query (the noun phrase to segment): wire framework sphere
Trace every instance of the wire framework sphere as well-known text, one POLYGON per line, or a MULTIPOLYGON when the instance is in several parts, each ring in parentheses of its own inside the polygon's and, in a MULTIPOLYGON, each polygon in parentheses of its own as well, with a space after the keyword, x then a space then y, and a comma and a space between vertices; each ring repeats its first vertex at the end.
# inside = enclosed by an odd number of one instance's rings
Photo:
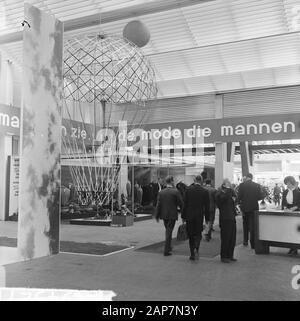
POLYGON ((140 104, 147 100, 157 98, 157 89, 154 70, 149 61, 143 54, 139 48, 130 42, 122 38, 116 36, 108 35, 104 35, 96 35, 88 36, 68 40, 65 45, 64 62, 64 98, 76 101, 90 103, 96 101, 101 101, 110 102, 115 104, 126 103, 133 103, 140 104))

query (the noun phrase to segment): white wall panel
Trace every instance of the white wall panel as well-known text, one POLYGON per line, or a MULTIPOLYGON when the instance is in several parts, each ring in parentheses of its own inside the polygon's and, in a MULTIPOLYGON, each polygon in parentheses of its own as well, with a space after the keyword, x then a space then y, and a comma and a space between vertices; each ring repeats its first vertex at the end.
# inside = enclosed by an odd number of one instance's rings
POLYGON ((224 94, 224 117, 236 117, 275 114, 295 113, 300 112, 300 86, 290 86, 292 87, 287 87, 257 90, 224 94))
MULTIPOLYGON (((136 123, 139 122, 145 113, 144 122, 150 123, 177 122, 199 119, 197 120, 204 119, 214 118, 215 112, 214 95, 204 95, 200 96, 192 96, 179 98, 159 99, 156 101, 148 102, 144 108, 133 105, 129 105, 126 110, 124 119, 126 119, 130 123, 138 110, 139 110, 136 123)), ((111 124, 117 123, 123 116, 126 105, 113 106, 111 117, 111 124)))

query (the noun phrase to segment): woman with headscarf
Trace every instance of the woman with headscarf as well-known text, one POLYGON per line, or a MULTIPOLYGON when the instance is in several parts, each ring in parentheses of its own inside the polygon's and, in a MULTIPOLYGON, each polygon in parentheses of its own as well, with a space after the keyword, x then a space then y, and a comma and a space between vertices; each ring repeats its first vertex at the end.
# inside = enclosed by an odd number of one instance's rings
POLYGON ((216 193, 216 203, 219 209, 219 218, 221 233, 221 261, 224 263, 229 263, 232 261, 237 261, 234 257, 234 250, 236 242, 236 219, 235 221, 236 211, 235 202, 236 196, 235 192, 232 187, 229 179, 224 179, 223 183, 216 193))

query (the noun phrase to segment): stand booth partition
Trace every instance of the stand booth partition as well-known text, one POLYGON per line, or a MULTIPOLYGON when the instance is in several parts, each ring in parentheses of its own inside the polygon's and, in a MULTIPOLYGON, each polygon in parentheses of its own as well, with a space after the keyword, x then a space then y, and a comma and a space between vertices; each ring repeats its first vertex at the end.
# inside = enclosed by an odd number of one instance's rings
POLYGON ((255 227, 256 231, 255 236, 255 254, 269 254, 269 246, 287 248, 300 249, 300 212, 288 212, 280 210, 268 211, 270 210, 262 210, 255 212, 255 227))

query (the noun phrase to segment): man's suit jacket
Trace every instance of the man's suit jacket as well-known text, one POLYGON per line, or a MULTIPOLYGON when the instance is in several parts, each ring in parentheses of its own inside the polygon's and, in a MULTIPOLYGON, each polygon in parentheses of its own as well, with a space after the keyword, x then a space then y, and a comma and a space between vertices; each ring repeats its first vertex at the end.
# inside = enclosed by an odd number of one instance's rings
POLYGON ((167 187, 159 192, 158 197, 155 218, 177 220, 178 218, 178 207, 179 207, 181 211, 183 207, 183 201, 181 196, 179 192, 176 188, 171 187, 167 187))
MULTIPOLYGON (((297 210, 299 210, 300 208, 300 190, 297 188, 296 187, 293 191, 293 202, 292 207, 296 206, 298 207, 297 210)), ((288 193, 288 189, 287 189, 283 192, 282 199, 282 209, 284 209, 284 207, 287 207, 287 200, 286 198, 288 193)))
POLYGON ((241 210, 244 212, 253 212, 259 209, 258 201, 263 199, 264 197, 262 189, 262 187, 258 184, 250 180, 244 182, 240 184, 238 191, 238 201, 240 204, 241 210))
POLYGON ((234 197, 235 199, 236 195, 233 189, 221 187, 217 192, 216 197, 216 202, 220 212, 219 216, 219 220, 222 221, 226 220, 227 221, 235 221, 236 211, 234 197))
POLYGON ((210 205, 210 212, 215 212, 216 206, 216 196, 217 190, 211 186, 205 186, 205 189, 207 189, 209 193, 210 205))
POLYGON ((203 216, 205 216, 205 220, 208 221, 210 215, 209 211, 210 207, 209 193, 207 189, 203 188, 200 184, 191 184, 186 190, 185 197, 185 201, 183 213, 182 218, 188 221, 196 220, 196 219, 203 222, 203 216))

